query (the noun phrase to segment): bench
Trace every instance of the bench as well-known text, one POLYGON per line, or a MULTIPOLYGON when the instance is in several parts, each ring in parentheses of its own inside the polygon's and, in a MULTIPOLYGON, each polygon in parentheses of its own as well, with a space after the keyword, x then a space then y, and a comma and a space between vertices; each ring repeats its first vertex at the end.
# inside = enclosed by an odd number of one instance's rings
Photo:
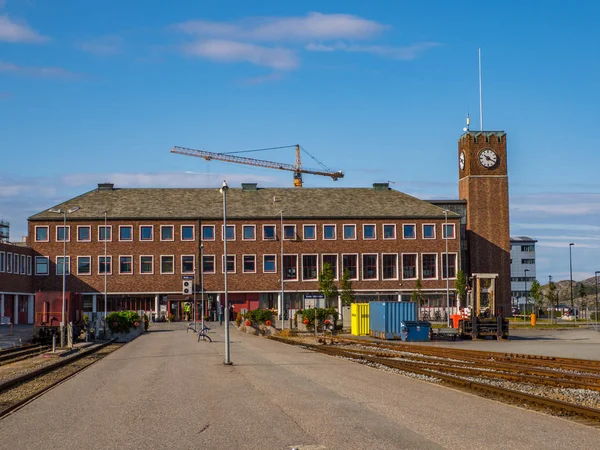
POLYGON ((453 341, 457 339, 458 335, 458 329, 454 328, 432 328, 431 331, 431 339, 436 339, 447 338, 453 340, 453 341))

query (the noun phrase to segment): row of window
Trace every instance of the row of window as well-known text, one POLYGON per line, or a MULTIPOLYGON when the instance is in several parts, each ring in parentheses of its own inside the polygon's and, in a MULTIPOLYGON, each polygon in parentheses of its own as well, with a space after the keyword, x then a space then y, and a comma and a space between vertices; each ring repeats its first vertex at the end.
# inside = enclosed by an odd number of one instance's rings
POLYGON ((511 277, 511 281, 514 282, 526 282, 533 281, 537 278, 533 277, 511 277))
MULTIPOLYGON (((520 248, 522 252, 531 252, 535 251, 535 245, 521 245, 520 248)), ((515 246, 516 245, 511 245, 511 251, 515 246)))
MULTIPOLYGON (((403 280, 418 279, 437 279, 439 262, 437 253, 422 253, 419 267, 417 253, 404 253, 399 255, 394 253, 375 254, 366 253, 362 254, 341 254, 341 271, 339 271, 338 254, 283 254, 283 276, 285 281, 316 281, 321 270, 327 262, 332 268, 335 279, 339 279, 341 273, 348 271, 351 280, 399 280, 399 272, 403 280)), ((241 273, 276 273, 278 269, 278 256, 274 254, 262 256, 262 268, 258 268, 257 255, 241 255, 241 273)), ((449 278, 455 278, 457 258, 456 253, 448 253, 448 265, 445 252, 441 257, 442 270, 441 278, 445 279, 447 270, 449 278)), ((154 255, 140 255, 136 273, 143 275, 154 275, 154 255)), ((176 258, 172 255, 159 255, 159 274, 176 274, 176 258)), ((121 254, 118 258, 118 273, 124 275, 134 274, 134 256, 121 254)), ((97 275, 113 275, 113 256, 97 256, 97 275)), ((76 275, 93 275, 92 256, 77 256, 76 275)), ((195 270, 195 255, 181 255, 179 273, 184 274, 193 274, 195 270)), ((38 256, 35 261, 35 275, 49 275, 49 256, 38 256)), ((217 271, 215 255, 203 255, 202 270, 203 274, 213 274, 217 271)), ((57 256, 56 261, 56 275, 63 275, 63 266, 66 266, 66 275, 70 273, 71 262, 69 257, 57 256)), ((227 273, 236 273, 238 261, 237 255, 227 255, 227 273)), ((225 269, 224 257, 220 264, 222 274, 225 269)))
POLYGON ((32 257, 30 256, 14 253, 1 251, 0 254, 0 273, 8 273, 26 275, 32 275, 32 257))
MULTIPOLYGON (((354 224, 342 224, 341 229, 343 240, 358 240, 358 226, 354 224)), ((118 241, 134 241, 134 227, 130 225, 118 225, 118 241)), ((138 241, 154 241, 154 225, 140 225, 138 232, 138 241)), ((159 241, 175 241, 174 225, 159 225, 159 241)), ((322 240, 337 240, 338 226, 334 224, 323 224, 322 229, 322 240)), ((70 226, 55 226, 55 242, 71 241, 70 226)), ((92 226, 77 226, 77 242, 92 242, 92 226)), ((373 224, 362 224, 362 240, 377 240, 377 226, 373 224)), ((112 225, 99 225, 97 229, 97 241, 112 241, 112 225)), ((241 225, 241 240, 257 240, 256 225, 241 225)), ((283 224, 283 240, 294 240, 300 238, 295 224, 283 224)), ((180 240, 185 241, 195 241, 195 225, 181 225, 180 240)), ((317 240, 317 225, 302 225, 302 240, 317 240)), ((402 224, 402 239, 417 239, 417 224, 402 224)), ((49 242, 49 226, 35 226, 35 242, 49 242)), ((216 240, 215 225, 202 225, 202 241, 212 241, 216 240)), ((382 224, 381 231, 383 239, 396 239, 396 224, 382 224)), ((422 224, 422 239, 436 239, 436 224, 422 224)), ((276 225, 262 225, 262 240, 276 240, 276 225)), ((442 239, 455 239, 455 224, 442 224, 442 239)), ((236 225, 227 225, 227 241, 236 240, 236 225)), ((220 234, 223 240, 223 226, 220 234)))

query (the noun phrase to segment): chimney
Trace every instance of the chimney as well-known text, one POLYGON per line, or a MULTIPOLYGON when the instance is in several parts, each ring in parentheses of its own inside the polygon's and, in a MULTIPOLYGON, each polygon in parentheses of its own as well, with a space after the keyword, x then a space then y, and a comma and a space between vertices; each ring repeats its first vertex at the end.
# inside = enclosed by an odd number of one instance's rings
POLYGON ((257 191, 257 183, 242 183, 242 190, 245 191, 257 191))
POLYGON ((389 190, 389 183, 385 182, 387 183, 373 183, 373 189, 377 191, 382 191, 389 190))
POLYGON ((114 190, 114 184, 110 183, 98 183, 98 190, 114 190))

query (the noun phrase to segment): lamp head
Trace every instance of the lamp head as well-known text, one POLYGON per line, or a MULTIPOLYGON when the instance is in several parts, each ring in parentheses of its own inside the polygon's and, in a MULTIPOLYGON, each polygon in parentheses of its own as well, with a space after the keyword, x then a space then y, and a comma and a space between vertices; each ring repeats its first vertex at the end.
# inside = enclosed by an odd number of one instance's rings
POLYGON ((226 180, 224 180, 222 184, 222 186, 220 190, 221 193, 223 193, 228 190, 228 186, 226 180))
POLYGON ((66 212, 68 213, 72 213, 77 211, 81 209, 80 208, 79 206, 75 206, 71 208, 66 212))
POLYGON ((569 246, 573 246, 576 244, 572 243, 569 243, 569 246))
POLYGON ((58 208, 51 208, 47 211, 49 212, 61 214, 63 213, 63 210, 58 208))

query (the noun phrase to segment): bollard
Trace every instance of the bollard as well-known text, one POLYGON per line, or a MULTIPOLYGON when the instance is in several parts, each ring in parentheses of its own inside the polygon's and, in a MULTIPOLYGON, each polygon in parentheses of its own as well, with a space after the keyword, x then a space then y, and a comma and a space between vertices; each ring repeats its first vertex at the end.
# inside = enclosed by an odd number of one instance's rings
POLYGON ((536 326, 536 318, 537 320, 536 314, 532 313, 531 316, 531 324, 532 326, 536 326))
POLYGON ((56 353, 56 337, 55 333, 52 337, 52 352, 55 353, 56 353))

